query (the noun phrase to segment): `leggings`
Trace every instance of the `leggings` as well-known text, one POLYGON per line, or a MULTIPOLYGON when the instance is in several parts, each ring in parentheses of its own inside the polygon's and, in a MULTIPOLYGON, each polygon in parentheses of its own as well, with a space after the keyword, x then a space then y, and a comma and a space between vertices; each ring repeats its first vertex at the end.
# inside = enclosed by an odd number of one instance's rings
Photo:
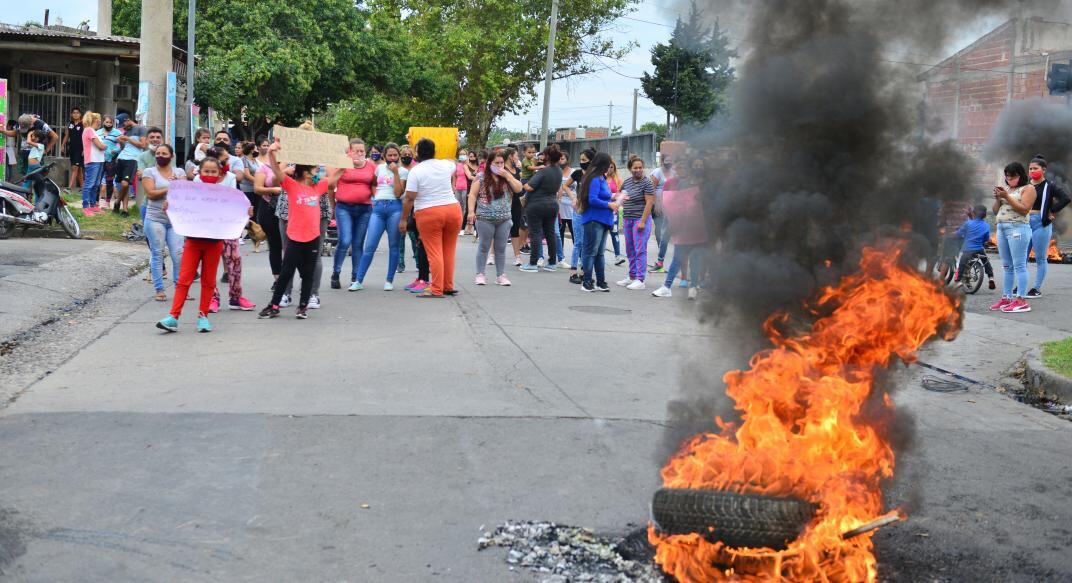
POLYGON ((269 249, 269 262, 273 276, 278 276, 281 270, 283 245, 280 232, 279 223, 274 214, 274 210, 269 203, 261 199, 257 207, 255 220, 261 226, 267 237, 267 241, 269 249))
POLYGON ((476 222, 476 230, 479 244, 476 259, 476 274, 484 274, 486 270, 486 262, 489 251, 494 243, 494 258, 497 276, 505 275, 506 249, 512 227, 512 221, 508 220, 498 223, 494 223, 478 218, 476 222))
POLYGON ((687 273, 683 276, 689 281, 689 287, 703 287, 704 273, 704 251, 702 245, 689 245, 675 244, 673 258, 664 283, 664 287, 671 287, 678 272, 686 263, 691 271, 691 278, 687 273))
POLYGON ((415 218, 411 216, 408 225, 408 230, 416 234, 416 241, 415 245, 416 251, 416 257, 418 272, 418 279, 425 282, 430 282, 430 266, 426 249, 420 236, 419 228, 415 218))
MULTIPOLYGON (((242 288, 241 284, 242 270, 242 261, 240 248, 238 239, 224 240, 222 255, 222 259, 226 273, 228 274, 229 296, 230 301, 236 303, 242 296, 242 288)), ((213 297, 218 301, 221 297, 217 286, 214 291, 213 297)))
POLYGON ((399 249, 398 262, 399 270, 404 270, 405 266, 405 243, 408 236, 413 254, 414 261, 417 261, 418 257, 418 249, 417 234, 415 230, 408 230, 406 236, 400 237, 399 244, 399 249))
POLYGON ((307 242, 288 241, 286 250, 284 254, 281 274, 272 297, 271 306, 278 306, 284 294, 285 289, 291 286, 295 271, 299 273, 302 279, 300 300, 298 304, 299 308, 305 308, 308 304, 312 292, 315 267, 319 264, 320 250, 320 239, 317 238, 307 242))
POLYGON ((182 259, 171 310, 170 315, 177 319, 181 316, 182 309, 186 301, 189 289, 195 277, 199 264, 201 267, 201 296, 199 302, 199 314, 207 315, 215 287, 215 279, 223 248, 223 241, 215 240, 185 238, 182 259))
POLYGON ((526 207, 526 216, 529 229, 530 241, 530 265, 537 265, 538 260, 542 254, 542 241, 546 236, 548 251, 547 255, 549 266, 557 256, 558 251, 555 233, 555 227, 557 220, 557 204, 531 204, 526 207))
MULTIPOLYGON (((323 268, 323 264, 318 253, 312 277, 313 280, 312 295, 319 295, 319 291, 323 268)), ((284 250, 288 248, 289 240, 286 234, 287 220, 279 219, 279 226, 284 250)), ((320 225, 320 237, 316 240, 319 246, 325 237, 327 225, 327 219, 322 218, 320 225)), ((288 282, 284 284, 286 295, 292 296, 293 276, 288 282)), ((285 252, 283 259, 285 264, 285 252)))
POLYGON ((1047 274, 1048 264, 1048 256, 1049 244, 1052 237, 1053 224, 1042 226, 1042 216, 1039 214, 1029 214, 1029 223, 1032 232, 1031 237, 1031 245, 1034 249, 1036 262, 1036 276, 1032 287, 1036 289, 1041 290, 1047 274))
POLYGON ((626 250, 629 267, 629 279, 644 281, 647 271, 647 253, 648 243, 654 223, 650 216, 642 230, 637 228, 641 223, 641 219, 625 218, 624 223, 626 250))

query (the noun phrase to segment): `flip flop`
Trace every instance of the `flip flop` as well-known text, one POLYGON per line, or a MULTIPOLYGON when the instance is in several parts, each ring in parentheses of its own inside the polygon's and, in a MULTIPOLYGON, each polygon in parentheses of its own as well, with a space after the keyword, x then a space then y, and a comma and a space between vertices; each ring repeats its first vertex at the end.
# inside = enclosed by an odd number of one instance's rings
POLYGON ((457 290, 446 290, 442 293, 447 296, 454 296, 458 295, 459 291, 457 290))
POLYGON ((418 294, 414 297, 421 298, 436 298, 441 299, 445 297, 444 295, 440 294, 435 294, 431 292, 426 291, 418 294))

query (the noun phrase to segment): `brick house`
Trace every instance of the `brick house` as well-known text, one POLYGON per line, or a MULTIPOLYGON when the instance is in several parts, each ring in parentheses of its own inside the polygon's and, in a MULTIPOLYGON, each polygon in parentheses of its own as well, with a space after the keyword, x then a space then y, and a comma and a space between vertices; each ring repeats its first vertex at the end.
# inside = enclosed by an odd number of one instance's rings
POLYGON ((1000 170, 981 161, 981 153, 1001 113, 1010 101, 1037 98, 1063 103, 1068 99, 1049 95, 1046 82, 1051 63, 1066 63, 1072 60, 1072 24, 1033 19, 1012 19, 917 77, 922 84, 924 113, 928 129, 934 129, 933 120, 938 119, 941 126, 935 138, 956 140, 964 150, 980 161, 979 187, 985 190, 994 183, 1000 170))

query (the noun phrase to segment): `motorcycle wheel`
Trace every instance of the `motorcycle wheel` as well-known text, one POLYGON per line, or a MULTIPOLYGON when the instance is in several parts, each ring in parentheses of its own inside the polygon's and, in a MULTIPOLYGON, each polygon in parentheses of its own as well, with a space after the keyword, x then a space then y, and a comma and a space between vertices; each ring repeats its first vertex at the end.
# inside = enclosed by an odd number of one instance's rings
POLYGON ((70 239, 79 239, 81 236, 80 227, 77 221, 67 206, 65 205, 58 210, 58 218, 61 226, 70 239))
MULTIPOLYGON (((0 220, 0 240, 7 239, 12 235, 15 229, 15 223, 8 221, 0 220)), ((8 208, 8 203, 0 200, 0 206, 2 206, 5 213, 11 214, 11 209, 8 208)))

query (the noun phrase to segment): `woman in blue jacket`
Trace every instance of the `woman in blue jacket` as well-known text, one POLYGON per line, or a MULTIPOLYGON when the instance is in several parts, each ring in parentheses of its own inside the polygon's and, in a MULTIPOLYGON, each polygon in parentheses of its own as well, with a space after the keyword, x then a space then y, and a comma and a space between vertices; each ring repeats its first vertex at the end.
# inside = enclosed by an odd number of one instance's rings
POLYGON ((611 164, 611 157, 606 153, 601 152, 595 155, 585 173, 577 192, 578 210, 581 214, 581 224, 584 228, 582 262, 583 272, 582 291, 589 292, 595 291, 610 292, 606 281, 604 260, 606 239, 614 224, 619 203, 612 202, 610 189, 605 176, 611 164), (596 274, 593 283, 593 270, 596 274))

